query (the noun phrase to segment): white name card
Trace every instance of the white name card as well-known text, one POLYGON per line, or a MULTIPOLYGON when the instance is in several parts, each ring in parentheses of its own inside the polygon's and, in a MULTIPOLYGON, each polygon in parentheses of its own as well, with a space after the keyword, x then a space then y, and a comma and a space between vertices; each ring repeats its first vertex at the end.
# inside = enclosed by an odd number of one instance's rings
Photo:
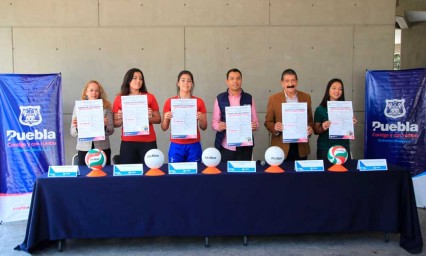
POLYGON ((170 163, 168 164, 168 168, 169 174, 197 174, 198 170, 198 167, 197 162, 181 162, 179 163, 170 163))
POLYGON ((294 169, 298 172, 324 171, 324 165, 323 160, 301 160, 299 161, 295 161, 295 164, 294 169))
POLYGON ((387 160, 385 159, 359 159, 357 165, 357 169, 359 169, 361 171, 379 171, 388 170, 387 165, 387 160))
POLYGON ((48 177, 77 177, 78 171, 78 166, 74 165, 67 165, 63 166, 49 166, 48 173, 48 177))
POLYGON ((246 172, 256 172, 256 162, 254 161, 228 161, 227 164, 227 171, 230 172, 235 172, 239 173, 246 172))
POLYGON ((113 176, 128 176, 139 175, 143 175, 143 164, 121 164, 117 165, 114 165, 113 172, 113 176))

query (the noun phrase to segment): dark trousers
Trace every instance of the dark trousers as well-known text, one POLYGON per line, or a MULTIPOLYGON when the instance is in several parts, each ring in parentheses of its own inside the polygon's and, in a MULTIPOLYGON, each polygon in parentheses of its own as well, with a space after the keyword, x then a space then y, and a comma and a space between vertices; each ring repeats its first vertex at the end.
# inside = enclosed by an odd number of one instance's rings
POLYGON ((288 154, 288 155, 285 160, 286 161, 306 160, 307 160, 307 156, 303 157, 301 157, 299 156, 298 143, 290 143, 290 148, 288 154))
POLYGON ((144 159, 145 155, 149 150, 158 148, 157 147, 157 145, 156 141, 152 142, 136 142, 122 141, 120 147, 120 160, 121 164, 135 164, 140 163, 145 164, 144 159))
POLYGON ((221 146, 219 152, 220 150, 221 156, 221 160, 222 162, 231 161, 251 161, 252 159, 253 146, 237 147, 236 146, 236 151, 232 151, 225 148, 221 146))

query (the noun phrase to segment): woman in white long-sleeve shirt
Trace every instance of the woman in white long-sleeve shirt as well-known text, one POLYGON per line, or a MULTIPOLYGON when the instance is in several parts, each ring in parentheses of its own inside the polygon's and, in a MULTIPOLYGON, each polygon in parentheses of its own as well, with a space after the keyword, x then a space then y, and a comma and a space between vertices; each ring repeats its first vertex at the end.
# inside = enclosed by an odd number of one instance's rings
MULTIPOLYGON (((107 96, 101 84, 98 81, 92 80, 87 83, 82 91, 81 100, 91 100, 102 99, 103 103, 104 115, 105 140, 97 141, 77 141, 76 148, 78 152, 78 165, 85 165, 85 156, 87 152, 91 149, 95 148, 102 149, 105 153, 107 157, 107 165, 111 165, 111 151, 110 146, 109 135, 114 134, 113 116, 111 103, 107 100, 107 96)), ((71 125, 70 132, 73 137, 78 137, 78 132, 76 110, 74 106, 71 125)))

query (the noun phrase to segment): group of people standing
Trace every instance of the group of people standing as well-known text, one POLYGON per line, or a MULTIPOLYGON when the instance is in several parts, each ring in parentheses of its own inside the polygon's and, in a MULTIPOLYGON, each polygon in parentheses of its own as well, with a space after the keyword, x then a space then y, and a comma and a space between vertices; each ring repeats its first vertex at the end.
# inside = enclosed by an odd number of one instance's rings
MULTIPOLYGON (((139 69, 133 68, 126 72, 119 92, 111 105, 102 86, 99 82, 92 80, 87 83, 82 92, 81 100, 87 100, 102 99, 104 111, 105 140, 99 141, 78 141, 76 148, 78 152, 79 165, 84 165, 85 154, 92 148, 100 148, 107 154, 107 164, 111 164, 111 153, 109 135, 113 134, 115 128, 123 126, 123 117, 121 96, 146 95, 148 102, 149 135, 124 136, 122 130, 120 150, 120 162, 124 164, 143 163, 145 154, 151 149, 157 148, 156 135, 153 124, 160 124, 163 131, 169 130, 173 114, 171 110, 171 99, 196 99, 197 105, 197 138, 183 139, 170 138, 170 147, 168 153, 168 162, 200 162, 202 153, 199 129, 206 130, 208 125, 205 104, 202 99, 193 95, 195 84, 193 74, 186 70, 180 72, 176 81, 177 95, 166 100, 163 109, 163 117, 161 117, 158 103, 154 95, 148 92, 143 72, 139 69)), ((328 131, 330 124, 327 111, 327 101, 345 101, 343 81, 336 78, 329 81, 323 98, 313 117, 310 94, 297 90, 298 84, 298 78, 296 72, 291 69, 286 69, 281 76, 281 85, 283 90, 269 97, 264 125, 271 134, 271 145, 280 147, 284 152, 287 161, 306 160, 310 152, 309 143, 282 143, 282 134, 285 130, 282 121, 282 103, 307 102, 307 133, 309 137, 314 133, 318 135, 317 152, 317 159, 326 159, 328 149, 332 146, 338 144, 344 146, 350 153, 349 141, 344 139, 334 140, 328 138, 328 131)), ((237 160, 251 160, 254 144, 237 146, 229 146, 226 137, 226 121, 225 108, 231 106, 240 106, 249 105, 251 109, 251 130, 256 131, 259 127, 259 123, 254 98, 242 89, 242 72, 237 69, 230 69, 226 75, 226 82, 228 89, 216 97, 213 108, 212 125, 213 130, 216 131, 215 146, 221 153, 222 161, 237 160)), ((74 108, 70 130, 71 136, 78 137, 78 132, 76 111, 74 108)))

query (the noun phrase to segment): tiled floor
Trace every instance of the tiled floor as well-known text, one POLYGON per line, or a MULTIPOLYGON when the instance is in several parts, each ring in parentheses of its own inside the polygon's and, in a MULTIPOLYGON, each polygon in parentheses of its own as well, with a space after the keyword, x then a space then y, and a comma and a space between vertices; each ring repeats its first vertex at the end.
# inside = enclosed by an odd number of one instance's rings
MULTIPOLYGON (((358 233, 354 234, 335 234, 268 236, 248 237, 248 246, 243 246, 243 237, 209 237, 210 248, 204 248, 204 238, 198 237, 183 238, 179 237, 165 237, 130 239, 105 239, 67 240, 63 252, 59 253, 55 245, 34 253, 36 255, 104 255, 153 255, 157 256, 164 255, 242 255, 246 256, 255 255, 358 255, 411 255, 399 246, 399 234, 390 234, 390 242, 384 243, 384 233, 358 233)), ((26 221, 14 222, 0 224, 0 255, 28 255, 24 252, 14 251, 14 247, 23 241, 26 228, 26 221)), ((422 229, 423 241, 425 244, 426 230, 426 209, 418 209, 422 229)), ((425 251, 420 255, 426 255, 425 251)))

